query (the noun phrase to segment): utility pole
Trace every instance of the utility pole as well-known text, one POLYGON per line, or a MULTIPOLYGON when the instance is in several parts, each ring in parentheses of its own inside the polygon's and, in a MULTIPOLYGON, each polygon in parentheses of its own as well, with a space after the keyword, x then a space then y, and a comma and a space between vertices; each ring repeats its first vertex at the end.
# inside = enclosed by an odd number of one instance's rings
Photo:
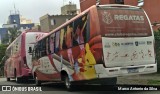
POLYGON ((14 4, 14 8, 15 14, 17 14, 16 11, 15 2, 14 4))

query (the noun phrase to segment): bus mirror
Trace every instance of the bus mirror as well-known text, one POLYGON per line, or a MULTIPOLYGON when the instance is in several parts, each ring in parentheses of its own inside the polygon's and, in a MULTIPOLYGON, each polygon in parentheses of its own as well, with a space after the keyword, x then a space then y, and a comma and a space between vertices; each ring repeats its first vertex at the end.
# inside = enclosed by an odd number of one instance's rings
POLYGON ((31 55, 32 51, 32 47, 29 47, 29 49, 28 53, 30 53, 31 55))

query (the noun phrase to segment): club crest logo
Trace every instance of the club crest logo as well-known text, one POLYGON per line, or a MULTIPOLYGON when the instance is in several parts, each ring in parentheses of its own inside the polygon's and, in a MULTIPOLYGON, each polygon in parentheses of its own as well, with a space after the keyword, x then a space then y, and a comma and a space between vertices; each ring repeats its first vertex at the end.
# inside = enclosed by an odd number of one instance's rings
POLYGON ((105 11, 102 13, 102 18, 103 22, 107 24, 111 24, 113 21, 113 20, 110 13, 105 11))

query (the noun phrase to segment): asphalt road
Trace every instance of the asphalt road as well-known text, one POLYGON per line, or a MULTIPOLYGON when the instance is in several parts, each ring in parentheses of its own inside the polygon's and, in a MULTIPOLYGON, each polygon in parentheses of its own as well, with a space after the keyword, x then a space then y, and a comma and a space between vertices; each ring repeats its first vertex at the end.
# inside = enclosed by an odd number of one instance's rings
MULTIPOLYGON (((5 92, 7 91, 3 92, 5 91, 0 91, 0 94, 160 94, 160 91, 105 91, 105 89, 100 89, 100 87, 98 86, 78 86, 78 88, 74 91, 71 92, 67 91, 62 83, 45 83, 41 86, 42 88, 43 89, 47 91, 37 91, 33 92, 33 91, 22 92, 21 90, 21 92, 17 91, 7 92, 9 91, 5 92)), ((0 86, 3 85, 8 85, 23 86, 34 86, 34 82, 33 81, 25 82, 18 84, 14 81, 16 80, 12 80, 8 82, 5 78, 0 78, 0 86)))

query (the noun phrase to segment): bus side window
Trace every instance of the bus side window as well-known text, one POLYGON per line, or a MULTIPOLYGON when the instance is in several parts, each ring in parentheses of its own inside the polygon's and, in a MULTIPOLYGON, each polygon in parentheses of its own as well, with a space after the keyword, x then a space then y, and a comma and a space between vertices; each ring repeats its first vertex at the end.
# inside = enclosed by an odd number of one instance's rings
POLYGON ((48 36, 46 39, 46 53, 47 55, 51 53, 50 51, 49 38, 48 36))
POLYGON ((37 58, 40 58, 41 54, 41 48, 42 50, 41 46, 41 42, 42 41, 38 42, 36 49, 37 49, 37 58))
POLYGON ((32 55, 32 59, 37 59, 37 46, 38 45, 34 46, 32 53, 34 53, 32 55))
POLYGON ((83 16, 78 19, 74 21, 74 25, 73 40, 73 45, 75 46, 79 44, 83 44, 83 43, 87 42, 87 41, 89 37, 88 35, 89 31, 86 29, 90 27, 87 25, 90 25, 86 23, 88 23, 87 20, 87 15, 85 15, 83 16))
POLYGON ((79 44, 80 44, 80 31, 81 33, 80 24, 81 18, 78 19, 74 21, 74 25, 73 38, 73 45, 76 46, 79 44))
POLYGON ((66 41, 66 28, 62 28, 60 32, 60 50, 66 49, 67 48, 66 41))
POLYGON ((41 42, 41 51, 40 49, 41 53, 41 57, 45 56, 46 54, 46 39, 43 39, 41 42))
POLYGON ((60 31, 56 32, 55 41, 55 52, 56 54, 59 50, 59 46, 60 36, 60 32, 58 32, 60 31))
POLYGON ((89 34, 89 30, 86 29, 89 28, 88 24, 89 26, 88 21, 88 15, 84 15, 81 20, 81 24, 80 22, 81 28, 81 36, 83 36, 83 42, 87 43, 85 42, 87 42, 89 38, 88 34, 89 36, 88 32, 89 34))
POLYGON ((49 46, 51 54, 55 53, 54 52, 55 40, 55 33, 54 33, 52 34, 51 34, 49 38, 50 38, 49 42, 49 46))
POLYGON ((71 24, 67 25, 66 38, 66 42, 67 48, 73 47, 72 46, 72 37, 73 27, 73 23, 69 23, 71 24))

